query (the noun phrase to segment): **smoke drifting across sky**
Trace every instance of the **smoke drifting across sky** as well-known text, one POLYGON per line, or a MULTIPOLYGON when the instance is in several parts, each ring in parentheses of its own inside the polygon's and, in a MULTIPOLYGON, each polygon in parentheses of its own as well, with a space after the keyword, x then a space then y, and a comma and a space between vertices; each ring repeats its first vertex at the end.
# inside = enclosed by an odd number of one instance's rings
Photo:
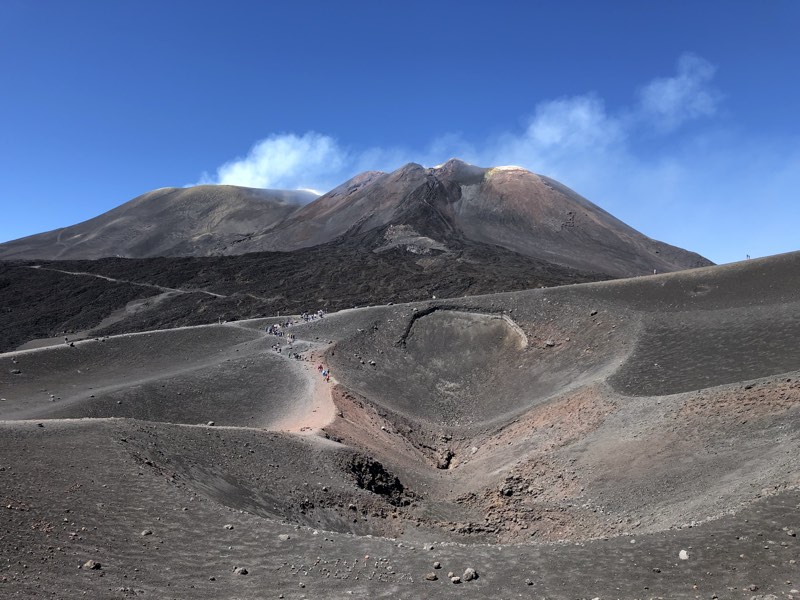
POLYGON ((586 158, 602 162, 609 153, 622 151, 639 129, 666 136, 687 121, 715 115, 721 95, 711 85, 715 67, 701 58, 688 53, 679 58, 676 76, 655 79, 639 89, 637 103, 630 109, 613 116, 607 112, 602 99, 593 94, 552 100, 538 104, 522 132, 508 132, 493 139, 476 142, 456 133, 433 139, 426 149, 386 148, 351 149, 330 136, 316 132, 272 134, 254 144, 246 156, 234 159, 219 167, 214 176, 204 174, 200 182, 260 187, 327 189, 362 170, 391 170, 405 162, 418 162, 430 166, 455 156, 483 165, 515 164, 550 175, 555 167, 569 176, 573 164, 583 169, 586 158))
MULTIPOLYGON (((687 53, 678 58, 674 75, 656 77, 632 92, 628 107, 611 112, 596 93, 554 99, 537 104, 520 129, 505 132, 488 139, 474 140, 459 132, 433 138, 426 148, 385 147, 353 148, 323 132, 275 133, 257 142, 246 156, 226 162, 212 175, 204 174, 200 182, 242 185, 251 187, 328 190, 363 170, 392 170, 409 161, 432 167, 454 156, 481 166, 517 165, 556 178, 651 237, 700 251, 695 241, 704 237, 720 245, 715 236, 734 235, 747 221, 747 214, 769 201, 770 195, 800 189, 800 154, 791 143, 739 138, 729 115, 724 114, 724 95, 714 87, 715 66, 698 55, 687 53), (721 213, 717 207, 722 199, 731 210, 721 213), (756 167, 769 178, 752 177, 756 167)), ((741 248, 711 259, 720 262, 742 259, 763 241, 743 239, 741 248)))

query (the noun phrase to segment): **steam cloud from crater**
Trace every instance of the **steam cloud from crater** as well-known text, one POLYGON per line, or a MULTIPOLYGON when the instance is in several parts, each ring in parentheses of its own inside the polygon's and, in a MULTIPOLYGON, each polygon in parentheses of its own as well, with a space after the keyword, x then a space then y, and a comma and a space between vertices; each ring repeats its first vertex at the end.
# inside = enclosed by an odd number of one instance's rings
MULTIPOLYGON (((456 133, 433 138, 425 148, 385 147, 355 148, 334 137, 320 132, 275 133, 255 143, 246 156, 235 158, 218 167, 213 175, 204 173, 199 183, 217 183, 269 188, 328 190, 364 170, 390 171, 410 161, 433 167, 454 156, 480 166, 516 165, 556 178, 641 230, 675 244, 696 247, 697 238, 720 235, 726 225, 730 231, 748 210, 758 213, 749 200, 755 196, 764 204, 771 196, 800 188, 800 154, 797 144, 777 145, 739 139, 720 117, 725 97, 713 84, 717 67, 698 55, 687 53, 678 58, 673 75, 656 77, 631 92, 630 104, 610 111, 604 99, 590 91, 582 95, 551 99, 537 104, 522 128, 481 140, 473 140, 456 133), (673 214, 693 214, 702 221, 722 197, 732 206, 728 215, 715 215, 716 231, 693 231, 696 222, 683 222, 677 235, 661 217, 666 207, 673 214), (767 185, 764 176, 754 176, 754 164, 770 173, 767 185)), ((710 257, 719 263, 736 258, 710 257)))

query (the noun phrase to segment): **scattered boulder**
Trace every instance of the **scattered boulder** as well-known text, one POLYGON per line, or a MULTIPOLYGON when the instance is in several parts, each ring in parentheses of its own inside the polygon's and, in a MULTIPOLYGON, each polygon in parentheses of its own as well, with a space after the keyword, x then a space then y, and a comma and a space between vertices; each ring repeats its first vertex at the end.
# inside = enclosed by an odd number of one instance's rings
POLYGON ((441 569, 441 564, 439 561, 435 561, 433 564, 433 568, 436 569, 441 569))
POLYGON ((464 572, 461 578, 463 581, 468 582, 474 580, 478 578, 478 574, 476 570, 470 567, 464 570, 464 572))
POLYGON ((290 535, 286 534, 280 534, 278 537, 280 541, 287 541, 290 539, 290 535))
POLYGON ((90 559, 91 560, 86 561, 82 566, 83 569, 92 570, 99 570, 102 568, 101 563, 98 562, 94 560, 90 559))
POLYGON ((207 426, 211 427, 215 426, 215 422, 213 421, 208 421, 207 424, 207 426))
POLYGON ((680 560, 688 560, 689 558, 688 552, 687 551, 682 549, 681 551, 680 549, 679 556, 680 560))
POLYGON ((545 342, 545 346, 548 347, 554 347, 555 345, 555 341, 551 340, 546 340, 545 342))
POLYGON ((230 530, 234 529, 234 526, 230 524, 223 525, 226 530, 230 530))
POLYGON ((434 581, 438 580, 438 576, 433 572, 431 572, 425 575, 425 579, 428 581, 434 581))
POLYGON ((233 571, 235 573, 233 574, 242 575, 246 575, 248 574, 248 570, 244 567, 235 567, 233 571))
POLYGON ((460 577, 458 576, 454 576, 450 578, 450 579, 453 584, 460 584, 462 581, 460 577))
POLYGON ((153 531, 148 529, 141 531, 141 536, 149 536, 153 534, 153 531))
POLYGON ((13 369, 9 372, 12 374, 21 374, 21 370, 19 369, 13 369))

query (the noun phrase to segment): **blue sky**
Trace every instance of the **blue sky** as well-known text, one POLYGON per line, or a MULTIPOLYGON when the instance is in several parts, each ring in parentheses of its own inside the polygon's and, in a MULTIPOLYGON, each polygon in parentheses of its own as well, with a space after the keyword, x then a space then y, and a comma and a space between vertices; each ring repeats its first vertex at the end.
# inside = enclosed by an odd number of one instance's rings
POLYGON ((3 0, 0 5, 0 205, 0 241, 81 222, 153 188, 206 182, 326 190, 364 169, 390 170, 412 160, 430 167, 454 156, 485 166, 516 164, 556 178, 647 235, 699 252, 718 263, 800 249, 800 75, 800 1, 480 2, 154 2, 3 0))

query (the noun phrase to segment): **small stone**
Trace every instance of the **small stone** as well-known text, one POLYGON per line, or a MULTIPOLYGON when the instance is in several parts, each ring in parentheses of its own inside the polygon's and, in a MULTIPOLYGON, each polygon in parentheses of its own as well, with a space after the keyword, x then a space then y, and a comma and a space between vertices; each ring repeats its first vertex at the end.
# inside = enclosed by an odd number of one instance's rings
POLYGON ((679 553, 679 559, 682 560, 688 560, 689 558, 688 552, 685 550, 681 550, 679 553))
POLYGON ((82 566, 83 569, 92 570, 99 570, 102 568, 100 563, 96 561, 89 559, 91 560, 86 561, 82 566))
POLYGON ((447 574, 448 579, 449 578, 451 578, 455 576, 455 573, 451 571, 447 574))
POLYGON ((242 575, 246 575, 248 574, 248 570, 244 567, 235 567, 233 571, 235 573, 233 574, 242 575))
POLYGON ((753 584, 751 584, 748 589, 751 591, 756 591, 759 589, 757 585, 753 584))
POLYGON ((529 578, 526 578, 525 580, 525 584, 529 586, 531 586, 535 583, 529 578))
POLYGON ((593 310, 590 312, 590 316, 594 316, 598 314, 598 312, 597 310, 593 310))
POLYGON ((217 579, 213 576, 211 576, 210 578, 209 576, 209 581, 214 581, 217 579))
POLYGON ((207 426, 212 427, 216 424, 215 423, 214 421, 208 421, 207 424, 207 426))
POLYGON ((286 534, 280 534, 278 537, 280 541, 287 541, 290 539, 290 535, 286 534))
POLYGON ((462 581, 468 582, 474 580, 478 578, 478 574, 476 570, 470 567, 465 570, 462 576, 462 581))
POLYGON ((555 341, 551 340, 546 340, 545 342, 545 346, 548 347, 554 347, 555 345, 555 341))
POLYGON ((441 564, 439 561, 435 561, 433 564, 433 568, 436 569, 441 569, 441 564))
POLYGON ((429 573, 425 575, 425 579, 429 581, 434 581, 438 580, 436 573, 432 572, 429 573))
POLYGON ((460 584, 462 580, 461 579, 461 578, 457 576, 454 576, 450 578, 450 579, 453 584, 460 584))
POLYGON ((12 374, 21 374, 21 370, 19 369, 13 369, 9 372, 12 374))
POLYGON ((230 530, 234 529, 234 526, 230 524, 223 525, 226 530, 230 530))
POLYGON ((141 531, 141 536, 148 536, 153 534, 153 531, 148 529, 141 531))

